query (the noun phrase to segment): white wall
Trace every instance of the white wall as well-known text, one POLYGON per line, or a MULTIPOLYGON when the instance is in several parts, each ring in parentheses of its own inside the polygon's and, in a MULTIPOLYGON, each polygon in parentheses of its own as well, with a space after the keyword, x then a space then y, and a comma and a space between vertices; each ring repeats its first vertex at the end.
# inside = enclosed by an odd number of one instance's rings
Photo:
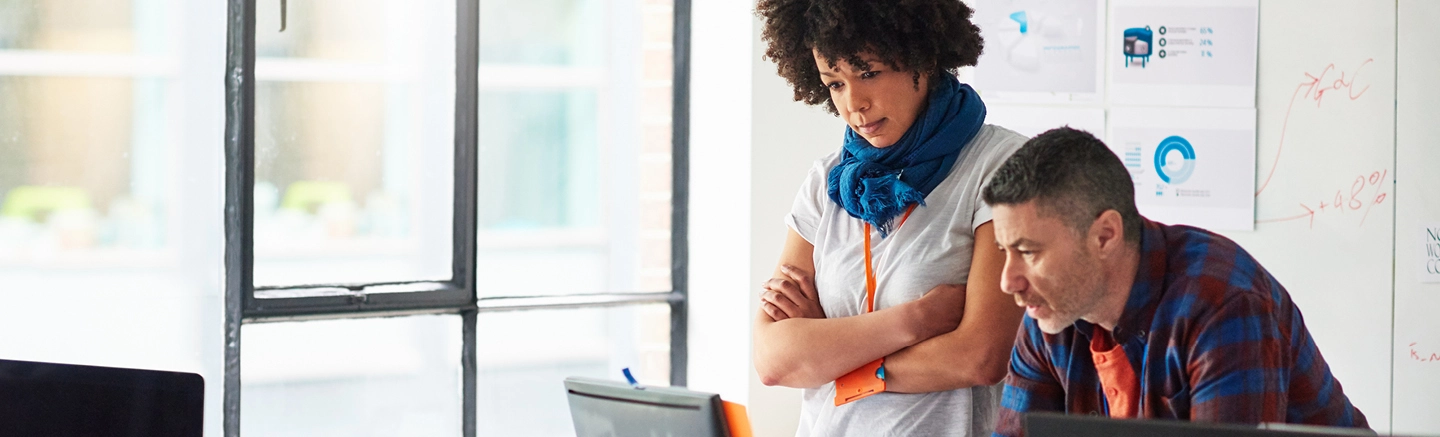
POLYGON ((753 2, 695 2, 693 11, 691 91, 690 184, 690 388, 721 393, 723 398, 746 404, 757 436, 786 436, 794 433, 799 412, 799 390, 762 386, 750 360, 751 326, 758 307, 758 287, 773 271, 786 230, 782 220, 811 162, 838 147, 843 124, 823 110, 792 102, 790 87, 775 74, 774 63, 762 60, 763 48, 753 2))
POLYGON ((751 328, 758 306, 758 288, 773 272, 786 232, 783 219, 801 182, 813 161, 839 147, 844 124, 822 109, 793 102, 791 87, 775 74, 775 63, 761 59, 765 47, 759 38, 761 25, 753 13, 754 2, 695 2, 692 40, 690 170, 690 289, 691 295, 689 380, 691 389, 721 393, 723 398, 746 404, 757 436, 793 436, 799 413, 799 390, 761 385, 750 358, 751 328))
POLYGON ((750 131, 751 121, 749 64, 751 60, 749 34, 752 6, 749 2, 693 2, 692 7, 690 138, 689 267, 689 334, 688 386, 696 390, 720 393, 723 399, 750 404, 746 373, 753 372, 750 363, 749 289, 749 277, 743 273, 750 263, 750 131))

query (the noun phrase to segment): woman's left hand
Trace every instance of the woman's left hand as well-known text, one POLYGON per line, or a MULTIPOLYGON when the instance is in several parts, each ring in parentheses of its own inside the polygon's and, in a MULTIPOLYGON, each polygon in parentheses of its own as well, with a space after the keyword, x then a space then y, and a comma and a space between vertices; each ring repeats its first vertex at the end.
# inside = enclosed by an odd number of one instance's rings
POLYGON ((815 289, 814 280, 808 273, 788 265, 781 265, 780 272, 785 278, 776 277, 765 282, 761 295, 762 307, 776 321, 795 317, 802 318, 826 318, 823 309, 818 299, 818 294, 815 289))

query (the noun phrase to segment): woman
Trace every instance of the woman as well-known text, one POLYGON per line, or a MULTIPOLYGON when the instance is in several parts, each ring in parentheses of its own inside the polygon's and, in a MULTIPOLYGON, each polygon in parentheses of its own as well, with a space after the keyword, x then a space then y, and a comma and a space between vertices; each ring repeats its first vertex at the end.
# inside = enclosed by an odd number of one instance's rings
POLYGON ((848 124, 842 148, 814 163, 785 222, 790 228, 774 278, 764 283, 754 334, 754 362, 764 384, 805 388, 798 436, 951 435, 989 435, 993 428, 1002 380, 1022 312, 998 287, 1004 260, 995 243, 989 209, 978 199, 985 180, 1026 138, 1010 131, 984 124, 985 107, 973 89, 954 78, 958 67, 974 65, 983 47, 978 28, 969 21, 972 11, 958 0, 760 0, 756 10, 763 20, 766 55, 793 87, 796 100, 826 107, 848 124), (883 391, 854 401, 848 381, 837 399, 836 378, 878 379, 883 376, 883 391), (873 278, 873 300, 866 278, 873 278))

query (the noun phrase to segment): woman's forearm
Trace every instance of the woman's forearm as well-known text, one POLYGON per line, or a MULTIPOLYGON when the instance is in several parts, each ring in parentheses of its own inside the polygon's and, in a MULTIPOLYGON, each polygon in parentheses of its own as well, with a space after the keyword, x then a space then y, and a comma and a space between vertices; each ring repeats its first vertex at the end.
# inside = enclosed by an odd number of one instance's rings
POLYGON ((887 391, 906 393, 918 393, 951 390, 968 387, 994 385, 1000 382, 1006 374, 1011 348, 1009 341, 1000 344, 995 338, 1013 338, 1014 326, 1004 332, 997 330, 985 330, 978 326, 967 326, 967 319, 954 331, 925 340, 886 357, 887 391))
POLYGON ((1004 377, 1008 369, 1010 354, 1023 312, 1010 297, 999 290, 999 279, 1004 260, 994 243, 993 224, 986 223, 977 228, 965 300, 964 316, 958 327, 949 332, 925 340, 887 357, 886 361, 887 391, 910 393, 939 391, 996 384, 1004 377))
POLYGON ((758 315, 754 336, 754 362, 763 384, 800 388, 815 387, 834 380, 860 366, 914 344, 923 339, 908 319, 919 316, 914 305, 903 305, 884 310, 850 317, 834 318, 790 318, 776 322, 763 312, 758 315))
POLYGON ((768 385, 779 385, 791 387, 814 387, 831 381, 863 365, 935 336, 954 331, 965 313, 965 285, 940 285, 929 291, 920 299, 874 312, 850 317, 821 319, 811 318, 791 318, 776 322, 763 312, 759 315, 755 329, 755 362, 762 381, 768 385))
MULTIPOLYGON (((916 300, 862 315, 838 318, 791 317, 777 321, 763 308, 757 315, 753 333, 753 360, 763 384, 802 388, 818 386, 831 381, 863 365, 935 336, 956 330, 964 313, 967 299, 965 285, 938 285, 916 300)), ((767 290, 762 299, 778 299, 771 288, 781 289, 789 300, 806 299, 818 300, 813 281, 812 246, 791 229, 781 256, 780 266, 773 277, 785 281, 767 281, 767 290)))

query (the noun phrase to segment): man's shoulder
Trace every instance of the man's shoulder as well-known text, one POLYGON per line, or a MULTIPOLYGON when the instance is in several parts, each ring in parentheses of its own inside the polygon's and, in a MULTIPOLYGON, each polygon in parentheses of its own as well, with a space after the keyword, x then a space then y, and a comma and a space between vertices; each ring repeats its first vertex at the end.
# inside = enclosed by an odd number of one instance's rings
POLYGON ((1266 285, 1273 279, 1254 257, 1232 240, 1224 236, 1204 229, 1182 225, 1162 225, 1166 242, 1166 279, 1174 285, 1200 285, 1203 292, 1218 292, 1225 291, 1240 292, 1266 285))
POLYGON ((1225 236, 1206 229, 1187 225, 1172 225, 1156 223, 1164 237, 1166 249, 1172 259, 1192 259, 1198 256, 1219 255, 1224 257, 1233 254, 1244 251, 1237 243, 1225 236))
POLYGON ((1181 225, 1160 225, 1166 240, 1166 274, 1164 296, 1161 301, 1161 311, 1169 310, 1177 317, 1200 317, 1220 311, 1223 306, 1258 305, 1267 307, 1273 305, 1277 292, 1283 293, 1274 279, 1259 263, 1256 259, 1235 242, 1224 236, 1204 229, 1181 225))

